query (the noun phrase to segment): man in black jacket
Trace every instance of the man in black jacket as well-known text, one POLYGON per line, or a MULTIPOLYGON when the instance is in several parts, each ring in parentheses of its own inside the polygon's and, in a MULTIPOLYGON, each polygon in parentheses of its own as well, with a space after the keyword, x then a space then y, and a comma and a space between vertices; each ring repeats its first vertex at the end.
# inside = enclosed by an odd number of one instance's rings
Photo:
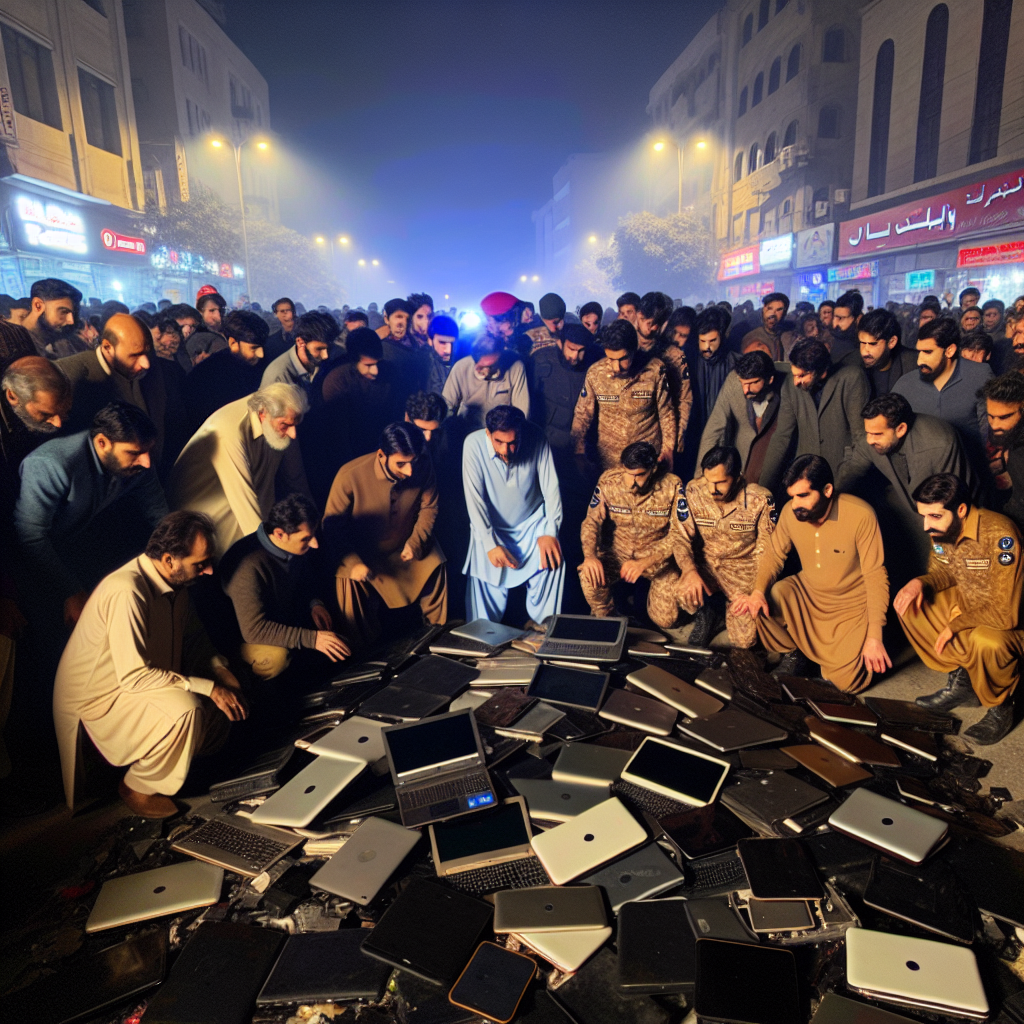
POLYGON ((1008 476, 1011 489, 1010 496, 1000 510, 1020 528, 1024 528, 1024 374, 1011 372, 998 377, 990 378, 980 390, 985 399, 989 429, 991 465, 998 484, 1000 476, 1008 476))
MULTIPOLYGON (((849 352, 841 361, 843 365, 862 367, 867 375, 872 400, 889 392, 900 377, 917 369, 917 353, 902 346, 902 327, 893 313, 883 307, 864 314, 857 327, 859 350, 849 352)), ((833 354, 835 362, 835 348, 833 354)))

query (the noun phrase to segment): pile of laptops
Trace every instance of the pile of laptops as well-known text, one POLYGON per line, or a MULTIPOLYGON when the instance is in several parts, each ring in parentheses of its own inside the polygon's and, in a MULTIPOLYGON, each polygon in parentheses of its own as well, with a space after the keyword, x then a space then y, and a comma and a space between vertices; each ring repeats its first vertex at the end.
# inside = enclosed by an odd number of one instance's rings
POLYGON ((557 615, 541 640, 523 644, 523 632, 485 622, 431 632, 389 664, 348 667, 331 694, 310 702, 293 744, 272 749, 238 777, 218 782, 219 811, 167 843, 173 862, 105 881, 93 899, 85 930, 115 936, 160 963, 111 973, 109 953, 89 1011, 163 984, 146 1011, 146 1021, 245 1021, 304 1003, 374 1003, 381 1014, 431 1021, 681 1021, 685 1007, 721 1024, 784 1024, 806 1020, 808 999, 817 1007, 814 1024, 907 1024, 906 1014, 985 1020, 1001 994, 989 983, 1000 935, 1007 951, 1024 922, 1024 856, 964 829, 981 822, 928 788, 943 763, 943 740, 957 725, 902 702, 859 700, 816 680, 768 677, 748 652, 717 652, 627 635, 626 620, 557 615), (166 976, 168 921, 204 914, 166 976), (809 975, 801 947, 816 947, 838 967, 809 975), (388 984, 413 994, 400 1012, 382 998, 388 984), (233 964, 230 985, 218 984, 215 965, 233 964))

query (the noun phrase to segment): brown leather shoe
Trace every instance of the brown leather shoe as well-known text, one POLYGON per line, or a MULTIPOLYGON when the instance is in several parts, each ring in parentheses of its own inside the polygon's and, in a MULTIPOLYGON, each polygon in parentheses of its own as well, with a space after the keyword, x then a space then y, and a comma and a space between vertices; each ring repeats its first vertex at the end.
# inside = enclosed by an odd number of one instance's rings
POLYGON ((147 819, 163 819, 175 816, 180 813, 178 806, 169 797, 158 794, 143 794, 133 790, 123 780, 119 783, 118 791, 122 800, 134 814, 147 819))

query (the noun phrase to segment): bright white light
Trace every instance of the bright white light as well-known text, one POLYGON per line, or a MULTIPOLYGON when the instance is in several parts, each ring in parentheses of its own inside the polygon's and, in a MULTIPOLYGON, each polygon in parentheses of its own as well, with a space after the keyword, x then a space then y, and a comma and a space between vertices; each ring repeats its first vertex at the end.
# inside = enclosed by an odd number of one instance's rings
POLYGON ((598 240, 597 236, 592 234, 591 236, 590 234, 588 241, 592 244, 596 243, 598 240))
POLYGON ((656 152, 662 151, 665 147, 665 143, 660 141, 655 143, 653 147, 656 152))
POLYGON ((222 148, 223 143, 220 139, 215 139, 211 141, 211 145, 215 148, 222 148))
POLYGON ((525 283, 528 279, 527 274, 526 276, 525 274, 520 276, 520 281, 525 283))
POLYGON ((339 243, 343 245, 349 245, 349 238, 343 235, 339 237, 339 243))
POLYGON ((373 266, 379 266, 379 260, 375 259, 371 260, 373 266))
POLYGON ((322 245, 326 242, 323 236, 318 236, 314 239, 316 243, 322 245))
POLYGON ((696 148, 703 150, 707 147, 706 141, 702 140, 696 143, 696 148))
POLYGON ((123 285, 118 281, 113 281, 112 286, 114 290, 119 292, 123 291, 123 285))
POLYGON ((358 265, 361 266, 366 266, 366 260, 364 259, 359 259, 358 261, 358 265))
POLYGON ((533 275, 532 280, 534 282, 535 282, 539 281, 539 277, 538 275, 533 275))
POLYGON ((257 148, 264 151, 268 149, 268 145, 265 141, 257 142, 257 148))
POLYGON ((473 329, 479 326, 481 322, 481 319, 475 312, 467 311, 462 314, 462 326, 469 329, 473 329))

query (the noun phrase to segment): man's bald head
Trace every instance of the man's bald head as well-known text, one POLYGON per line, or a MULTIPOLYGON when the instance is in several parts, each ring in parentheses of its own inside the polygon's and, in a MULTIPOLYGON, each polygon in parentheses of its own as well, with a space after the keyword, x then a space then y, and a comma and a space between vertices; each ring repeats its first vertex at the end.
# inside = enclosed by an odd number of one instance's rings
POLYGON ((12 362, 4 372, 0 386, 8 403, 21 421, 32 431, 40 433, 53 433, 60 428, 71 407, 72 393, 69 381, 61 369, 51 361, 38 356, 26 356, 12 362))
POLYGON ((140 379, 151 366, 152 344, 152 336, 150 330, 138 319, 128 313, 115 313, 106 321, 99 349, 109 368, 128 379, 140 379))

